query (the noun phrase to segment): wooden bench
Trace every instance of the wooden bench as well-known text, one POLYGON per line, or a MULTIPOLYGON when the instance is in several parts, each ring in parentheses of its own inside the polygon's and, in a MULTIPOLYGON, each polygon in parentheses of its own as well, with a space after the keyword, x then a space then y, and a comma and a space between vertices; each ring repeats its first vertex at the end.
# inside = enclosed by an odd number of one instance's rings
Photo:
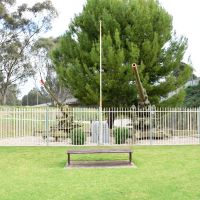
POLYGON ((132 162, 132 155, 133 151, 130 149, 90 149, 86 150, 69 150, 67 151, 68 159, 68 166, 70 166, 70 155, 73 154, 94 154, 105 153, 103 154, 112 153, 128 153, 129 155, 129 164, 133 163, 132 162))

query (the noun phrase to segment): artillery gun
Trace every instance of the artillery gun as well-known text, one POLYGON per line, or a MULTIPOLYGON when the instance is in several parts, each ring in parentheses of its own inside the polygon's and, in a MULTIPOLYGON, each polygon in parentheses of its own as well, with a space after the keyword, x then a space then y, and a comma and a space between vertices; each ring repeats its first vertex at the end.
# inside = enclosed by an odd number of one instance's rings
MULTIPOLYGON (((55 141, 58 141, 59 138, 65 139, 69 137, 69 132, 75 128, 81 127, 80 126, 80 124, 74 122, 73 117, 71 114, 72 113, 71 108, 67 105, 65 105, 59 101, 59 100, 53 92, 52 92, 47 83, 42 80, 40 81, 48 93, 56 103, 58 106, 61 112, 61 117, 60 115, 57 119, 58 121, 57 125, 51 126, 50 129, 50 134, 49 132, 48 136, 51 137, 55 138, 55 141)), ((43 136, 44 139, 48 137, 47 136, 46 132, 43 136)))
POLYGON ((135 77, 135 79, 138 95, 137 94, 138 100, 138 109, 134 106, 132 107, 134 111, 133 118, 133 125, 135 132, 136 139, 147 139, 152 138, 156 139, 167 138, 171 136, 169 134, 162 131, 157 131, 158 129, 157 125, 156 120, 155 106, 151 106, 148 96, 145 89, 142 84, 139 74, 137 66, 137 64, 133 63, 132 66, 132 70, 135 77))
POLYGON ((139 108, 146 108, 150 106, 150 103, 148 99, 148 96, 145 89, 143 88, 140 78, 138 71, 137 66, 134 62, 132 65, 133 74, 135 75, 136 85, 138 92, 139 104, 139 108))

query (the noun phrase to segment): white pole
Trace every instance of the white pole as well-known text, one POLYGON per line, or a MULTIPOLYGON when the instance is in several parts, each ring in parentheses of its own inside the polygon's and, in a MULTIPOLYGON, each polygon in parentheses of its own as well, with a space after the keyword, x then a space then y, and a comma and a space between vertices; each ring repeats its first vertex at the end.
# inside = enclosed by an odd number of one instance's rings
POLYGON ((100 107, 102 107, 102 34, 101 23, 101 19, 100 21, 100 107))
POLYGON ((100 95, 99 110, 99 121, 100 119, 99 128, 99 144, 102 144, 103 143, 102 138, 102 134, 103 136, 102 131, 102 34, 101 23, 101 19, 100 21, 100 95))

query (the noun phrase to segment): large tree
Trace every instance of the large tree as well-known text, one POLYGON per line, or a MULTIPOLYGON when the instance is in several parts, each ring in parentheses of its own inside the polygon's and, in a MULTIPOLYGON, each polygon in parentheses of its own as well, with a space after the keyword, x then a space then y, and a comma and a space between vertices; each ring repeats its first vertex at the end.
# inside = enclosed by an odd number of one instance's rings
MULTIPOLYGON (((187 39, 183 37, 178 37, 173 33, 172 18, 164 8, 157 1, 151 0, 88 0, 81 14, 75 16, 65 34, 61 38, 57 48, 53 51, 52 58, 57 68, 57 72, 61 80, 83 104, 93 104, 97 105, 99 101, 99 20, 102 20, 103 66, 102 78, 103 80, 103 106, 109 106, 132 105, 136 99, 136 89, 134 77, 131 71, 131 63, 136 62, 139 66, 139 72, 143 85, 146 90, 150 100, 151 104, 158 105, 162 97, 166 97, 168 93, 178 88, 188 80, 191 74, 191 67, 184 63, 184 68, 181 62, 187 47, 187 39)), ((178 97, 174 99, 169 99, 171 106, 179 105, 183 99, 178 97)), ((179 94, 183 97, 183 92, 179 94)))
POLYGON ((198 85, 192 86, 188 86, 190 87, 186 88, 186 96, 184 102, 184 106, 189 107, 200 107, 200 83, 199 81, 198 85))
POLYGON ((6 94, 12 84, 17 84, 17 83, 26 81, 28 76, 32 75, 34 73, 31 67, 31 60, 30 55, 31 47, 38 38, 40 34, 43 34, 51 28, 51 21, 57 14, 54 7, 50 1, 45 1, 42 3, 37 3, 30 8, 27 4, 23 4, 19 6, 15 5, 15 0, 1 0, 0 3, 0 69, 2 76, 0 84, 0 93, 2 97, 1 104, 6 104, 6 94))
MULTIPOLYGON (((7 89, 6 96, 6 101, 7 99, 6 104, 9 105, 20 105, 20 99, 19 101, 17 97, 19 94, 20 93, 18 87, 17 89, 17 85, 13 84, 9 84, 9 88, 7 89)), ((0 83, 2 82, 3 76, 2 72, 0 70, 0 83)), ((3 100, 3 98, 0 92, 0 102, 4 101, 3 100)))
MULTIPOLYGON (((55 67, 52 62, 50 58, 50 54, 52 49, 53 49, 56 44, 58 40, 58 38, 54 38, 50 37, 51 38, 39 38, 35 43, 33 47, 32 48, 32 62, 34 66, 35 72, 34 78, 38 83, 38 78, 39 76, 40 80, 44 80, 48 86, 48 87, 57 97, 60 102, 65 102, 67 98, 71 97, 69 90, 63 87, 57 76, 55 67)), ((42 87, 41 87, 41 89, 46 89, 42 87)))

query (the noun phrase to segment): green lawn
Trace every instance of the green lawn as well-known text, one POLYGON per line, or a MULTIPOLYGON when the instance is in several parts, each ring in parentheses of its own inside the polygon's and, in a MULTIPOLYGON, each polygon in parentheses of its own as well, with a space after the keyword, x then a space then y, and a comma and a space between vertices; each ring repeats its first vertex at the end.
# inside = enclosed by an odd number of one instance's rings
MULTIPOLYGON (((138 147, 133 147, 134 150, 133 159, 138 168, 104 169, 63 169, 66 162, 66 147, 0 147, 0 200, 91 200, 143 200, 200 200, 200 146, 166 146, 138 147)), ((88 156, 82 155, 73 157, 76 159, 121 159, 127 157, 124 155, 92 155, 88 156)))

